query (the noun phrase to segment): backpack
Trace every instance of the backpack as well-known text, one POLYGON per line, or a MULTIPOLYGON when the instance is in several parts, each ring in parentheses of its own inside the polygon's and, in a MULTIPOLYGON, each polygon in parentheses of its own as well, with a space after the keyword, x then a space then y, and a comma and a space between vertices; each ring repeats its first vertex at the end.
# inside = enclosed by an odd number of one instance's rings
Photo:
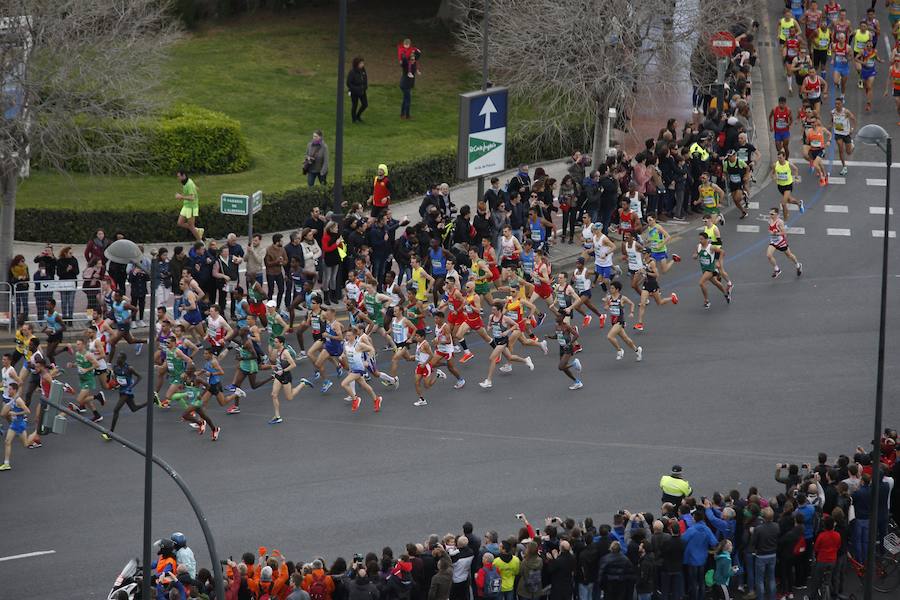
POLYGON ((483 598, 498 598, 501 592, 502 578, 498 571, 494 568, 489 569, 485 569, 483 587, 483 598))
POLYGON ((535 569, 527 572, 524 578, 524 583, 526 591, 533 593, 540 593, 543 589, 542 573, 541 569, 535 569))
POLYGON ((308 592, 311 600, 326 600, 327 592, 327 588, 324 575, 317 575, 313 574, 312 581, 309 586, 308 592))

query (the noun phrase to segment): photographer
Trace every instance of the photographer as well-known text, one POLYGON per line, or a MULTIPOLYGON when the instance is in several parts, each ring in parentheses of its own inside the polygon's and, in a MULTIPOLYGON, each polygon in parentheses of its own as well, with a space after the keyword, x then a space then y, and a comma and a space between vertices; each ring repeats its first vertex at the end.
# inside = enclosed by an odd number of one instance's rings
POLYGON ((805 479, 809 472, 810 468, 809 464, 798 465, 781 463, 776 465, 775 478, 776 481, 785 485, 785 492, 789 494, 792 488, 798 485, 805 479), (787 474, 782 473, 787 468, 787 474), (801 468, 803 472, 801 473, 801 468))

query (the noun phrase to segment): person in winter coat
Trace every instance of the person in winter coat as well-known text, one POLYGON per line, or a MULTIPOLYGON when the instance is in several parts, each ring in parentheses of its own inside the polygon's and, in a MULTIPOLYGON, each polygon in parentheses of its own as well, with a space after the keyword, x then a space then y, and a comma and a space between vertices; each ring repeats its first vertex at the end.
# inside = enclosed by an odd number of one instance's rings
POLYGON ((632 596, 633 586, 637 578, 634 566, 621 551, 621 545, 615 541, 610 544, 609 553, 600 562, 598 572, 598 579, 600 587, 603 591, 605 600, 631 600, 632 596))
POLYGON ((419 72, 417 63, 419 51, 414 51, 409 57, 403 60, 401 64, 403 71, 400 79, 399 86, 402 92, 401 114, 400 119, 405 120, 410 119, 411 97, 412 90, 415 84, 416 78, 419 72))
POLYGON ((449 600, 449 597, 452 584, 453 565, 449 556, 443 555, 438 562, 438 572, 432 577, 428 596, 428 600, 449 600))
POLYGON ((572 598, 574 592, 573 577, 577 563, 576 558, 572 551, 570 541, 562 540, 558 551, 552 549, 545 569, 548 583, 550 587, 549 600, 568 600, 572 598))
POLYGON ((328 149, 323 138, 323 134, 321 130, 316 130, 313 134, 311 141, 307 144, 306 154, 303 165, 303 171, 307 176, 307 182, 309 187, 313 187, 317 180, 324 185, 326 181, 328 170, 328 149))
POLYGON ((683 561, 686 567, 687 600, 702 600, 705 589, 705 566, 709 550, 715 547, 718 541, 706 523, 705 513, 698 509, 693 515, 694 523, 687 528, 682 537, 685 544, 684 557, 683 561))
POLYGON ((355 57, 352 62, 352 67, 347 76, 347 85, 351 99, 351 116, 352 122, 361 122, 361 116, 368 106, 367 95, 367 87, 368 85, 364 59, 361 57, 355 57))
POLYGON ((333 579, 326 574, 324 568, 324 564, 318 559, 313 562, 313 568, 312 572, 306 575, 303 580, 302 589, 309 593, 312 600, 331 600, 335 587, 333 579))
POLYGON ((99 260, 101 264, 105 265, 106 259, 104 252, 110 241, 106 238, 104 230, 98 229, 95 234, 95 235, 87 244, 84 251, 84 256, 87 263, 89 263, 95 258, 99 260))
POLYGON ((717 600, 730 600, 730 595, 728 589, 731 577, 734 573, 731 555, 733 548, 732 542, 728 539, 724 539, 716 546, 715 553, 715 567, 713 575, 713 597, 717 600))
POLYGON ((641 543, 638 551, 639 557, 639 561, 637 565, 637 576, 636 591, 638 600, 651 600, 652 594, 656 590, 657 568, 657 559, 651 549, 651 544, 650 540, 646 540, 641 543))
POLYGON ((482 557, 482 567, 475 573, 475 592, 476 598, 499 598, 499 588, 497 594, 493 594, 491 588, 496 586, 495 581, 502 585, 502 577, 499 572, 493 565, 494 559, 494 555, 487 551, 482 557), (487 581, 488 589, 484 589, 487 581))
POLYGON ((355 577, 348 583, 348 600, 379 600, 380 594, 378 589, 368 576, 366 568, 359 568, 355 573, 355 577))
POLYGON ((520 599, 534 600, 544 595, 543 574, 543 562, 538 553, 539 546, 536 542, 532 541, 526 547, 525 553, 520 566, 517 594, 520 599))

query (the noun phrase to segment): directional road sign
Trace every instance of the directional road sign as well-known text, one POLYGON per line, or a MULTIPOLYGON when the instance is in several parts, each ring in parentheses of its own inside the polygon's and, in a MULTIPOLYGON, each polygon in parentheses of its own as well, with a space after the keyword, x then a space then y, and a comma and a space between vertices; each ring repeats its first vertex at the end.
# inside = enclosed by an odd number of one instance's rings
POLYGON ((460 94, 460 118, 458 164, 459 178, 466 179, 487 175, 505 170, 505 164, 508 98, 507 87, 495 87, 487 90, 460 94))

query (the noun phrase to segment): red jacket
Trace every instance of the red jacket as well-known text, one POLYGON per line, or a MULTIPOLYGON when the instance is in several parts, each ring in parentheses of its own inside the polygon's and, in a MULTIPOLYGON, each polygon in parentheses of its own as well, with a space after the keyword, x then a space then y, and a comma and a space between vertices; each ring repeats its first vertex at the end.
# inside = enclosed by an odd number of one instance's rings
POLYGON ((476 590, 476 596, 480 598, 484 597, 485 572, 490 571, 498 572, 496 568, 491 565, 489 566, 484 566, 477 571, 475 576, 476 590))
POLYGON ((825 530, 816 537, 814 544, 814 550, 817 563, 835 563, 837 559, 837 554, 842 544, 841 536, 838 532, 825 530))

